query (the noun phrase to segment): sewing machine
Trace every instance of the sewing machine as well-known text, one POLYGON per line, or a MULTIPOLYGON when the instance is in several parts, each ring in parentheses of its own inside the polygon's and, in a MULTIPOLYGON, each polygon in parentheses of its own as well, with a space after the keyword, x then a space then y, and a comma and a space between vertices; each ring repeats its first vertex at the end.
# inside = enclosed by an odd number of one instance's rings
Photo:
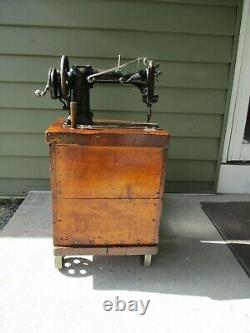
MULTIPOLYGON (((90 90, 96 84, 108 84, 133 85, 137 87, 141 93, 143 102, 148 106, 147 122, 149 123, 151 118, 151 106, 158 101, 158 95, 154 95, 154 88, 155 80, 160 75, 159 64, 154 64, 152 60, 145 58, 138 58, 123 64, 120 63, 120 55, 117 66, 107 69, 99 69, 95 68, 90 65, 74 65, 70 68, 67 56, 63 55, 61 59, 60 71, 55 68, 50 68, 48 74, 48 79, 44 91, 36 90, 36 96, 44 96, 49 91, 51 98, 60 100, 63 104, 63 109, 68 110, 70 114, 69 118, 66 120, 65 125, 71 125, 72 128, 83 125, 97 125, 93 123, 93 114, 90 109, 90 90), (122 72, 129 64, 136 62, 138 67, 142 63, 144 68, 131 73, 122 72)), ((146 125, 142 122, 141 126, 146 125)))
POLYGON ((150 122, 152 105, 157 102, 158 97, 154 92, 155 79, 160 75, 158 67, 152 60, 139 58, 121 65, 119 58, 117 66, 109 69, 96 69, 89 65, 74 65, 70 68, 67 56, 62 56, 60 70, 49 68, 47 85, 43 91, 36 90, 37 96, 44 96, 48 90, 51 98, 60 100, 63 104, 63 108, 68 110, 70 114, 66 119, 59 119, 46 130, 46 139, 49 144, 52 198, 53 208, 53 227, 54 253, 57 268, 63 269, 65 257, 71 255, 142 255, 144 265, 150 266, 152 255, 157 253, 159 238, 159 227, 162 205, 169 134, 155 123, 150 122), (104 121, 93 120, 93 115, 90 106, 90 89, 99 83, 103 84, 132 85, 137 86, 142 96, 142 100, 148 108, 147 122, 114 121, 110 120, 104 121), (139 63, 143 68, 127 73, 123 70, 132 62, 139 63))

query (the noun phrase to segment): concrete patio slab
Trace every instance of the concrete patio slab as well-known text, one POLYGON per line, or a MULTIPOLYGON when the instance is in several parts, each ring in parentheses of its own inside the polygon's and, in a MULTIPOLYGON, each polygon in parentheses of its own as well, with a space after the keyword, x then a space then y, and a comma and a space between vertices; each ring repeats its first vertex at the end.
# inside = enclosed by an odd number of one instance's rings
MULTIPOLYGON (((161 242, 160 253, 155 257, 150 268, 140 266, 139 257, 84 257, 78 264, 69 259, 72 267, 76 269, 82 264, 82 273, 71 275, 66 268, 61 272, 54 269, 51 223, 50 192, 31 192, 27 197, 0 235, 0 252, 1 256, 0 279, 0 332, 8 333, 69 332, 183 332, 250 332, 250 280, 225 244, 212 241, 222 241, 220 236, 200 207, 200 201, 213 201, 250 200, 250 196, 220 195, 166 195, 164 210, 161 226, 161 242), (114 303, 118 298, 127 303, 133 300, 138 302, 138 311, 118 311, 114 307, 109 311, 104 310, 103 303, 108 300, 114 303), (141 301, 148 306, 144 316, 141 301)), ((125 303, 119 302, 120 310, 125 303)))

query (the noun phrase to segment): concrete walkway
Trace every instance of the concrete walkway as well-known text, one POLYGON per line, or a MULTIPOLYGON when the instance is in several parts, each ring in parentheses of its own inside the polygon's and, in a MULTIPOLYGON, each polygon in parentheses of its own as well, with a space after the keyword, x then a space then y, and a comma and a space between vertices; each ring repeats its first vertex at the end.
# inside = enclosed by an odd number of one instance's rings
POLYGON ((161 244, 160 253, 154 258, 151 268, 140 267, 139 257, 86 257, 75 264, 72 259, 67 262, 72 265, 61 272, 54 269, 52 246, 50 196, 49 192, 31 192, 0 235, 0 252, 1 256, 0 277, 0 332, 7 333, 52 333, 116 332, 250 332, 250 280, 225 244, 210 242, 222 239, 199 206, 201 201, 250 200, 250 196, 167 195, 161 227, 161 244), (118 300, 123 301, 119 303, 119 309, 129 305, 131 309, 139 311, 118 311, 116 303, 110 311, 105 311, 102 304, 106 301, 114 302, 118 300), (143 307, 148 304, 146 312, 143 316, 143 307), (78 274, 70 274, 69 269, 73 269, 78 274))

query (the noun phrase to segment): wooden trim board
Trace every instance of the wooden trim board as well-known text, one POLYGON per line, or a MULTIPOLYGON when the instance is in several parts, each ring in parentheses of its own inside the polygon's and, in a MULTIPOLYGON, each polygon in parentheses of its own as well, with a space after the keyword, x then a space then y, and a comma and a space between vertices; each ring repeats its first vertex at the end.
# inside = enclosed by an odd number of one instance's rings
POLYGON ((104 256, 113 255, 143 255, 148 254, 152 255, 157 254, 158 250, 158 245, 153 245, 155 246, 135 246, 113 247, 79 247, 75 248, 71 247, 55 247, 54 250, 54 255, 57 256, 65 256, 86 255, 106 255, 104 256))

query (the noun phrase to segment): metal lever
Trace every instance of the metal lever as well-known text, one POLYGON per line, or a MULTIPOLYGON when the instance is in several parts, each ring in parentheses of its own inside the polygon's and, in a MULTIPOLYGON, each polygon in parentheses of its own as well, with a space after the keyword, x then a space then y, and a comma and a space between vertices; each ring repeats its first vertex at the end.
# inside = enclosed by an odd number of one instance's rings
POLYGON ((50 86, 46 85, 45 89, 42 91, 38 89, 34 91, 36 92, 34 92, 36 96, 40 97, 45 96, 45 95, 47 92, 49 88, 49 87, 50 86))
POLYGON ((34 92, 36 96, 41 97, 45 96, 50 87, 51 77, 52 68, 49 68, 47 81, 44 90, 41 91, 40 89, 35 90, 35 92, 34 92))

